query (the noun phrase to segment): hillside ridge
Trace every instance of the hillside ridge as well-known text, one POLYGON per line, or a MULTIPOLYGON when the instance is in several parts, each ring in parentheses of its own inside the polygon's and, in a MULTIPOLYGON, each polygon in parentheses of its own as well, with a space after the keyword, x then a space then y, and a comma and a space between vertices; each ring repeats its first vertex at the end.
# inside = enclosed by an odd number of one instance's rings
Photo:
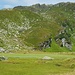
POLYGON ((59 52, 68 51, 75 51, 75 46, 74 48, 75 42, 75 3, 66 2, 68 3, 61 2, 63 3, 59 3, 54 5, 49 4, 51 5, 41 4, 37 4, 30 6, 18 6, 14 7, 11 11, 10 9, 0 10, 0 51, 4 51, 19 50, 37 50, 50 51, 54 52, 54 51, 58 52, 59 50, 59 52))

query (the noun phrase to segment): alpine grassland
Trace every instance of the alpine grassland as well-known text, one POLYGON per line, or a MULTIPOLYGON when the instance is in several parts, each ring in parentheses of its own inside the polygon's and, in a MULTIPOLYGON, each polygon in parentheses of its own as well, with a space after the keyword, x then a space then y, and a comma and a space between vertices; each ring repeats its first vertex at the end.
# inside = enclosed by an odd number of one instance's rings
POLYGON ((55 53, 51 52, 53 53, 45 52, 32 52, 32 51, 29 53, 25 53, 27 54, 21 53, 5 53, 7 54, 3 53, 0 53, 0 57, 3 56, 7 57, 7 60, 0 61, 0 74, 3 75, 71 75, 69 74, 74 75, 75 73, 75 53, 73 52, 74 53, 70 52, 55 52, 57 53, 53 52, 55 53), (47 60, 41 59, 45 56, 47 56, 53 58, 53 60, 47 60))
POLYGON ((75 3, 67 2, 66 3, 62 2, 63 3, 59 3, 52 5, 41 4, 37 4, 30 6, 17 6, 11 9, 4 9, 0 10, 0 75, 75 75, 75 3))
POLYGON ((66 51, 75 51, 74 47, 75 41, 74 43, 75 39, 75 16, 74 18, 75 13, 74 10, 75 10, 74 6, 75 8, 75 3, 65 2, 67 3, 61 2, 63 3, 59 3, 54 5, 37 4, 30 6, 17 6, 12 9, 11 10, 7 9, 0 10, 0 48, 8 51, 15 50, 21 50, 26 49, 31 50, 35 49, 36 50, 40 49, 41 45, 39 44, 43 44, 42 49, 44 49, 51 52, 52 50, 53 52, 56 51, 56 52, 63 51, 61 52, 66 51), (51 48, 49 48, 48 39, 50 38, 52 39, 52 43, 51 48), (67 44, 67 47, 62 46, 62 39, 65 38, 65 44, 67 44), (47 46, 46 44, 43 43, 47 43, 47 46), (44 46, 45 45, 45 48, 43 48, 44 46), (70 47, 71 46, 73 47, 70 47))

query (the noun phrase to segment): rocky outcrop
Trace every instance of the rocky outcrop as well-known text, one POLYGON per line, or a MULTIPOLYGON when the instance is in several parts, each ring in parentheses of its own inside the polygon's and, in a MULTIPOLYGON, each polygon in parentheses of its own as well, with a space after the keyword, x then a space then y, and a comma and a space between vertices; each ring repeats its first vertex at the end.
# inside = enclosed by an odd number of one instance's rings
POLYGON ((0 61, 6 60, 8 59, 4 56, 0 56, 0 61))
POLYGON ((4 50, 1 46, 0 48, 0 52, 5 52, 5 48, 4 50))
POLYGON ((67 49, 72 50, 72 46, 71 42, 67 41, 65 38, 59 39, 60 38, 56 39, 56 42, 59 46, 69 48, 67 49))
POLYGON ((72 50, 72 44, 68 42, 66 42, 65 45, 65 47, 69 49, 70 50, 72 50))
POLYGON ((41 43, 39 45, 40 50, 51 47, 52 39, 53 38, 49 38, 48 40, 41 43))

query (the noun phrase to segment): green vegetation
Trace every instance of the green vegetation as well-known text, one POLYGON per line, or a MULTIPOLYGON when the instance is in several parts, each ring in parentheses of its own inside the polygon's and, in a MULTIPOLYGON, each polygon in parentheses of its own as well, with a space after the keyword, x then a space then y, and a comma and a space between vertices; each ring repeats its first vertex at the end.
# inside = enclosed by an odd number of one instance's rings
POLYGON ((59 52, 65 51, 69 51, 71 50, 66 49, 68 48, 62 47, 61 49, 60 45, 57 45, 55 38, 58 37, 57 39, 61 39, 57 42, 61 43, 62 38, 66 38, 67 42, 68 42, 72 45, 72 49, 71 51, 72 51, 75 51, 74 45, 75 37, 74 39, 75 35, 75 19, 74 15, 75 15, 74 11, 75 3, 71 3, 67 2, 69 3, 60 3, 53 5, 47 5, 43 4, 43 5, 38 4, 30 6, 19 6, 15 7, 11 10, 0 10, 0 47, 2 47, 4 49, 9 51, 10 50, 18 50, 29 49, 27 50, 32 49, 39 49, 38 47, 40 43, 41 43, 48 40, 51 37, 53 41, 52 42, 51 48, 45 49, 46 52, 46 50, 49 51, 54 52, 54 51, 58 52, 61 51, 59 52), (60 35, 59 36, 60 32, 65 32, 60 35))
POLYGON ((23 54, 18 53, 20 54, 15 53, 17 54, 9 54, 11 53, 7 54, 0 53, 0 56, 4 56, 8 58, 7 60, 1 61, 0 62, 0 74, 3 75, 26 75, 24 74, 29 75, 42 75, 40 74, 47 75, 66 75, 68 72, 68 75, 70 75, 71 72, 73 72, 73 75, 75 74, 74 72, 75 70, 75 54, 73 53, 49 53, 37 52, 39 53, 31 52, 33 53, 23 54), (41 59, 45 56, 48 56, 54 58, 53 60, 43 60, 41 59))
POLYGON ((0 10, 0 75, 75 75, 75 37, 75 3, 71 3, 67 2, 68 3, 60 3, 53 5, 37 4, 30 6, 19 6, 15 7, 11 10, 5 9, 7 10, 0 10), (53 58, 54 59, 47 60, 43 59, 45 56, 53 58))

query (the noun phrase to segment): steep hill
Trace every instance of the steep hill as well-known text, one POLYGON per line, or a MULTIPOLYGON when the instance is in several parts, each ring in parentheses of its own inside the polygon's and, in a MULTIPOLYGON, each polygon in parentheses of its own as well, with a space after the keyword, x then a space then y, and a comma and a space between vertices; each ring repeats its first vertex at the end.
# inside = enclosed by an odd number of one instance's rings
POLYGON ((0 10, 0 50, 15 50, 32 49, 37 49, 47 51, 75 51, 74 49, 75 49, 74 47, 75 43, 75 20, 74 22, 75 18, 75 3, 71 3, 67 2, 68 3, 60 3, 53 5, 49 5, 41 4, 43 5, 38 4, 30 6, 19 6, 15 7, 11 10, 0 10))

